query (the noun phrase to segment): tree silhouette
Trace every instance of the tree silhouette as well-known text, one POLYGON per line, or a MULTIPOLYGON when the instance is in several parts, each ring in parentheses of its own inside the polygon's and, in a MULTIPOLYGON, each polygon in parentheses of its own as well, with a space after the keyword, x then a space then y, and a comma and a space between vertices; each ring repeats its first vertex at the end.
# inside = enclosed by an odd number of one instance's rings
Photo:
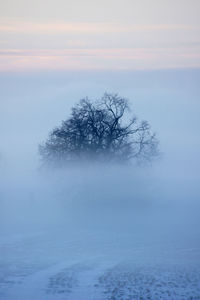
POLYGON ((61 126, 54 129, 50 134, 47 140, 44 144, 39 146, 39 152, 44 162, 48 164, 57 164, 64 165, 70 162, 88 160, 124 162, 133 159, 142 161, 152 159, 157 153, 158 142, 155 135, 151 133, 149 124, 145 121, 139 122, 135 116, 128 120, 130 109, 127 99, 121 97, 116 94, 111 94, 105 93, 99 101, 91 101, 87 98, 81 100, 76 106, 72 108, 71 116, 67 120, 62 122, 61 126))

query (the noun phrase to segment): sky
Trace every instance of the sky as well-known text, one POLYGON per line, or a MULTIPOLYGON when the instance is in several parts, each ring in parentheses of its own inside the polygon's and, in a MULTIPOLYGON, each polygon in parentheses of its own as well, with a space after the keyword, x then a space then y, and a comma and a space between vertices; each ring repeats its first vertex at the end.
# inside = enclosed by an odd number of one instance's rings
POLYGON ((24 0, 0 0, 0 71, 15 71, 88 70, 152 70, 169 69, 200 68, 200 20, 199 16, 200 6, 199 0, 126 0, 122 1, 106 0, 99 1, 89 0, 57 0, 30 1, 24 0))

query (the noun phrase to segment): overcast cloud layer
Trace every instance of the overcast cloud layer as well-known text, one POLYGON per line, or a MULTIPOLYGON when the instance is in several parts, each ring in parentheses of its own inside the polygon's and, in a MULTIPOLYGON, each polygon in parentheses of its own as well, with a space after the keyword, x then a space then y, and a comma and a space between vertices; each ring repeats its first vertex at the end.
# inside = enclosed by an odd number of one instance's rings
POLYGON ((18 1, 10 0, 1 2, 0 17, 0 71, 49 70, 128 70, 191 68, 200 67, 200 23, 199 14, 200 4, 198 0, 152 1, 142 0, 132 1, 128 0, 115 2, 111 0, 107 1, 60 1, 18 1))

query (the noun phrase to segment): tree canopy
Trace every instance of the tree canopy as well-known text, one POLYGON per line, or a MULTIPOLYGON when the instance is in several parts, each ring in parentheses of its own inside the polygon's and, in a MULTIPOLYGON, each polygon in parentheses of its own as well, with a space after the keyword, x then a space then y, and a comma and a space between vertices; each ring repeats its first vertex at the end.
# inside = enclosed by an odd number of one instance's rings
POLYGON ((39 151, 44 163, 51 165, 55 164, 62 165, 73 162, 88 160, 93 160, 111 162, 125 162, 133 159, 142 161, 146 160, 150 160, 157 155, 158 142, 155 134, 151 132, 149 123, 146 121, 139 122, 135 116, 129 117, 131 112, 128 100, 116 94, 111 94, 105 93, 101 99, 97 101, 92 101, 87 98, 80 100, 80 102, 72 108, 71 115, 68 119, 62 122, 61 126, 57 127, 53 129, 45 143, 39 146, 39 151))

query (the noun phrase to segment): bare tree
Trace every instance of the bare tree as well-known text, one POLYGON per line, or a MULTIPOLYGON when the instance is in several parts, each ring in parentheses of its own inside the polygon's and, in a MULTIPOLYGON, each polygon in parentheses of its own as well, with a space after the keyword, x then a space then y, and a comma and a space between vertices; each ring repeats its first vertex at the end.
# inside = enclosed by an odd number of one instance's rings
POLYGON ((99 101, 91 101, 87 98, 81 100, 72 110, 71 116, 67 120, 62 122, 61 126, 54 129, 50 134, 47 140, 44 144, 39 146, 39 151, 42 158, 45 163, 50 164, 58 163, 63 164, 70 162, 91 159, 102 161, 117 161, 124 162, 131 159, 144 160, 151 160, 157 153, 158 142, 155 135, 151 133, 149 124, 145 121, 139 123, 136 117, 128 118, 130 111, 128 100, 117 95, 105 93, 99 101))

